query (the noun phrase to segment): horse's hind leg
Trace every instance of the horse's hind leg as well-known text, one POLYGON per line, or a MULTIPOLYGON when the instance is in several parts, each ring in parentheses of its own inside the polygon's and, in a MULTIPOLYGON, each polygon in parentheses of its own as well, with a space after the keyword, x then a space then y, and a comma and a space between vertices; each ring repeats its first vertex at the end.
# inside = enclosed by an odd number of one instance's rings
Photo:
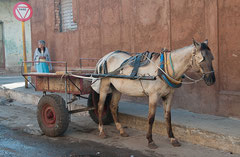
POLYGON ((113 87, 112 97, 110 107, 113 119, 115 123, 116 127, 120 132, 120 135, 124 137, 127 137, 128 135, 123 129, 120 123, 119 124, 119 120, 117 114, 118 103, 119 103, 121 97, 121 93, 115 89, 113 87))
POLYGON ((154 142, 152 138, 152 129, 155 117, 156 109, 156 107, 158 99, 158 95, 156 94, 152 95, 150 95, 149 98, 149 107, 148 122, 148 131, 146 137, 148 140, 148 147, 152 149, 156 149, 158 147, 154 142))
POLYGON ((106 79, 102 79, 101 82, 100 89, 100 93, 98 105, 98 109, 99 123, 99 136, 103 138, 107 137, 106 136, 103 129, 102 114, 106 98, 108 91, 110 87, 110 83, 109 79, 105 78, 106 79))
POLYGON ((164 106, 164 114, 166 125, 168 136, 170 139, 171 144, 176 147, 178 146, 182 146, 181 145, 178 141, 174 136, 172 129, 171 120, 171 103, 173 95, 173 93, 168 94, 167 96, 163 97, 162 98, 164 106))

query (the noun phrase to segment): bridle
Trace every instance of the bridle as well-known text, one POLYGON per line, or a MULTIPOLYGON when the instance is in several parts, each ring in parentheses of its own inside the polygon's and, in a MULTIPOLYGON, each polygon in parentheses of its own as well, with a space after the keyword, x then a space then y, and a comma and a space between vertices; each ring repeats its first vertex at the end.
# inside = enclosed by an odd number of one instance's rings
MULTIPOLYGON (((185 74, 182 75, 191 81, 192 82, 185 82, 181 81, 182 84, 187 84, 185 85, 189 84, 193 84, 197 83, 202 80, 203 80, 204 76, 211 73, 214 73, 214 69, 213 71, 205 72, 203 72, 201 78, 199 79, 194 79, 185 74)), ((150 62, 158 68, 158 69, 172 80, 176 82, 179 82, 179 80, 177 80, 169 75, 161 68, 153 62, 150 58, 146 57, 150 62)), ((195 65, 196 63, 195 55, 197 50, 195 47, 193 50, 192 60, 191 58, 191 64, 189 65, 193 66, 195 61, 195 65)))
MULTIPOLYGON (((191 78, 185 74, 184 75, 185 77, 194 82, 198 82, 202 80, 203 80, 204 76, 208 74, 214 73, 214 69, 213 71, 204 72, 202 68, 203 74, 202 72, 202 77, 201 78, 196 80, 196 79, 191 78)), ((193 53, 191 61, 191 65, 194 69, 194 66, 197 67, 196 58, 196 56, 197 48, 194 48, 193 51, 193 53)), ((206 61, 205 60, 205 59, 201 61, 202 62, 206 61)))

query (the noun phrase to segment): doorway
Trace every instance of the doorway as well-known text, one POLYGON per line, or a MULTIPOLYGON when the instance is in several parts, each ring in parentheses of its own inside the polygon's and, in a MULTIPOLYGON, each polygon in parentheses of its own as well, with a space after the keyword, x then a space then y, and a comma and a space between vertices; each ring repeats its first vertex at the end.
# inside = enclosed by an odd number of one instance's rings
POLYGON ((0 69, 4 69, 5 67, 5 55, 4 51, 3 38, 3 22, 0 21, 0 69))
POLYGON ((3 22, 0 21, 0 69, 4 69, 5 67, 5 55, 4 48, 3 33, 3 22))

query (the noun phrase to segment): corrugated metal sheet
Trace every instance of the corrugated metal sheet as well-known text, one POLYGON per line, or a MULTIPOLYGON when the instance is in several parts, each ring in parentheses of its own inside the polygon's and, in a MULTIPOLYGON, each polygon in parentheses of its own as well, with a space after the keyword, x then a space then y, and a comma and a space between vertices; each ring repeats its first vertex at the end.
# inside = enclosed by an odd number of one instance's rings
POLYGON ((61 0, 61 11, 62 27, 62 31, 64 32, 74 30, 78 29, 77 28, 77 23, 74 23, 73 18, 72 2, 72 0, 61 0))

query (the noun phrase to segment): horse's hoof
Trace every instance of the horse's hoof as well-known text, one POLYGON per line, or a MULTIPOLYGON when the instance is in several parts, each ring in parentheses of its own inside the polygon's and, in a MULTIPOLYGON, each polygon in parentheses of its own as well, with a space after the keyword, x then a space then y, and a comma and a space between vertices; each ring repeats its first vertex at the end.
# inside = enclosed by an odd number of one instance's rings
POLYGON ((106 133, 101 133, 100 132, 99 137, 103 139, 107 138, 108 137, 104 134, 106 133))
POLYGON ((124 132, 124 133, 119 134, 123 137, 128 137, 129 135, 128 134, 124 132))
POLYGON ((154 142, 150 142, 149 144, 148 142, 148 147, 151 149, 157 149, 158 147, 154 142))
POLYGON ((170 139, 171 144, 175 147, 180 147, 181 145, 178 141, 177 139, 173 138, 170 139))

